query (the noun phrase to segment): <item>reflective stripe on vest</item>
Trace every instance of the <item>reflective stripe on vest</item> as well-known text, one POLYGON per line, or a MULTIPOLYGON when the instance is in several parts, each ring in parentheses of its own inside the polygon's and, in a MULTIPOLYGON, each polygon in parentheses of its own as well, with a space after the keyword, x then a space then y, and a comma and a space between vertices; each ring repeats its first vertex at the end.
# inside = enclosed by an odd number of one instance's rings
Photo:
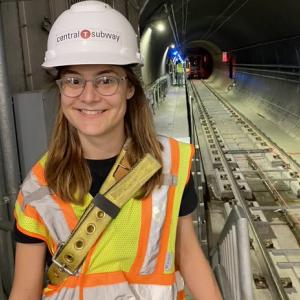
MULTIPOLYGON (((188 180, 190 174, 191 164, 191 159, 194 155, 194 148, 187 144, 179 144, 173 140, 171 140, 172 148, 177 148, 172 151, 173 154, 177 154, 177 157, 173 157, 173 160, 178 161, 178 165, 174 165, 171 173, 175 172, 179 174, 183 174, 185 176, 178 181, 176 187, 174 190, 174 195, 172 211, 172 219, 168 218, 169 226, 168 239, 168 243, 165 254, 165 258, 164 269, 165 273, 170 273, 174 272, 175 246, 178 218, 180 207, 182 195, 188 180)), ((169 189, 173 189, 172 185, 169 189)))
POLYGON ((51 293, 47 296, 43 296, 43 300, 74 300, 78 299, 93 300, 101 299, 102 300, 147 300, 145 299, 154 300, 164 300, 177 299, 177 289, 175 285, 171 286, 156 285, 138 284, 130 284, 127 282, 123 282, 117 284, 104 286, 90 287, 86 287, 82 292, 81 298, 80 296, 80 290, 78 287, 73 289, 68 288, 64 288, 59 291, 60 296, 58 297, 57 293, 51 295, 51 293))
POLYGON ((71 232, 70 228, 68 224, 60 207, 50 194, 49 189, 45 186, 38 185, 38 179, 37 179, 33 169, 28 177, 24 181, 21 190, 24 196, 23 208, 27 205, 34 207, 39 214, 48 229, 50 234, 52 238, 57 244, 67 240, 71 232))
MULTIPOLYGON (((162 230, 166 215, 167 201, 165 201, 169 188, 169 186, 164 185, 160 188, 156 188, 152 193, 152 216, 150 232, 148 241, 147 245, 147 249, 143 265, 140 271, 141 274, 150 274, 154 272, 156 266, 157 260, 157 256, 159 251, 159 247, 158 247, 161 236, 161 230, 162 230)), ((168 140, 160 137, 160 141, 163 146, 163 174, 171 174, 171 148, 170 144, 168 140)))

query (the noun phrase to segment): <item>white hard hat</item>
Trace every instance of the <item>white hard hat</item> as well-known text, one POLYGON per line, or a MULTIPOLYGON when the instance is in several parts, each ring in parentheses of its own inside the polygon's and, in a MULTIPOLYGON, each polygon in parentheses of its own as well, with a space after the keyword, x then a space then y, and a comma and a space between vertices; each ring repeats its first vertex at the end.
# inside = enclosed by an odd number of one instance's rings
POLYGON ((47 68, 53 68, 61 66, 88 64, 107 64, 120 65, 137 64, 142 63, 140 53, 138 49, 136 33, 128 20, 120 13, 116 10, 110 7, 109 5, 99 1, 82 1, 71 6, 69 10, 64 11, 57 19, 54 23, 49 33, 47 49, 42 67, 47 68))

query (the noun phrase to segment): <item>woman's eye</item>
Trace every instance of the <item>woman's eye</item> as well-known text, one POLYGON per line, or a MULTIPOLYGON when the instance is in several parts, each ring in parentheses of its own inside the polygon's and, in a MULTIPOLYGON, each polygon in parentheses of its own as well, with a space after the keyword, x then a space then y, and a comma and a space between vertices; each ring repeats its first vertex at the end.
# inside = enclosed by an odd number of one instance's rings
POLYGON ((97 85, 107 85, 112 84, 114 80, 112 79, 114 78, 106 77, 100 77, 102 78, 98 78, 96 81, 97 85))
POLYGON ((70 85, 80 85, 81 83, 81 82, 80 78, 71 77, 66 79, 66 83, 70 85))

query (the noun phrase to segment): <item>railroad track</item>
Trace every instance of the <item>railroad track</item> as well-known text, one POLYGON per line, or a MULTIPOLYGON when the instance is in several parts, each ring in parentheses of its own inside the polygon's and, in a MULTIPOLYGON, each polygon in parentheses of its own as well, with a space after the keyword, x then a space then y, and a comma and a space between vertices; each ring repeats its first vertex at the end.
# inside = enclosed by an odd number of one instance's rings
MULTIPOLYGON (((219 212, 223 207, 224 223, 233 204, 239 205, 243 210, 248 221, 253 294, 254 299, 300 299, 300 198, 300 192, 299 165, 279 147, 267 138, 265 134, 259 130, 224 99, 201 81, 189 81, 188 90, 191 99, 190 104, 194 131, 196 135, 193 140, 199 144, 209 192, 212 200, 209 207, 211 215, 215 215, 214 210, 219 212)), ((217 227, 211 219, 209 226, 212 232, 220 231, 220 223, 217 227)), ((211 241, 212 246, 215 241, 211 241)))

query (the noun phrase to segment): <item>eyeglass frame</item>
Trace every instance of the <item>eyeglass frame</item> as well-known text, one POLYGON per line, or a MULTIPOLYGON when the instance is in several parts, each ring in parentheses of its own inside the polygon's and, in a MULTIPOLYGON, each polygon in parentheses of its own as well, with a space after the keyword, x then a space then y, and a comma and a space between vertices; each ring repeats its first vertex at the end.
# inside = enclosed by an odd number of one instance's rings
POLYGON ((124 81, 128 79, 128 77, 126 76, 122 76, 122 77, 115 75, 100 75, 88 80, 82 77, 78 76, 63 76, 63 77, 56 80, 55 81, 59 89, 60 93, 67 97, 71 98, 75 98, 81 96, 85 89, 87 81, 88 82, 92 82, 93 87, 98 94, 102 96, 111 96, 115 94, 117 92, 121 81, 124 81), (74 96, 70 96, 65 94, 63 90, 62 84, 64 77, 65 79, 70 78, 74 78, 79 79, 83 81, 82 89, 80 93, 78 95, 74 96), (96 84, 96 80, 100 78, 106 78, 104 77, 112 78, 116 80, 117 81, 117 85, 116 89, 113 93, 109 94, 101 94, 98 90, 96 84))

